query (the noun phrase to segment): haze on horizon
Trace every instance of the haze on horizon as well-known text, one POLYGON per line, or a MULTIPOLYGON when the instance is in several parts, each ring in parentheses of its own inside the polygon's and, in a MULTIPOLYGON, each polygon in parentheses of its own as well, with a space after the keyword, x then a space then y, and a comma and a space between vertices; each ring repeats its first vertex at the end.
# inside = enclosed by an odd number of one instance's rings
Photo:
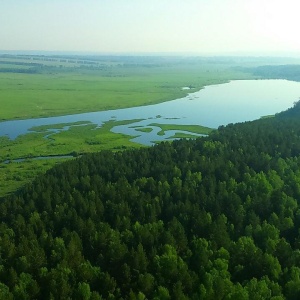
POLYGON ((74 0, 13 0, 2 0, 0 14, 0 50, 45 51, 60 51, 100 53, 168 53, 217 54, 248 54, 270 55, 283 53, 296 55, 300 53, 300 40, 298 35, 299 21, 298 15, 300 4, 297 0, 253 0, 249 1, 241 0, 156 0, 149 1, 139 0, 88 0, 84 1, 74 0))

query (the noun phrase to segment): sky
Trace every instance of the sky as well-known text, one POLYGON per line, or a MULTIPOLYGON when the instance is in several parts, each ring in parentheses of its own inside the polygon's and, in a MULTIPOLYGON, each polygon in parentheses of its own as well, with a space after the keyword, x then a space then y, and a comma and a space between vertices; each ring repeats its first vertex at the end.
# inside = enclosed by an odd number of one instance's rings
POLYGON ((0 50, 21 50, 105 53, 175 53, 215 55, 220 54, 256 54, 261 55, 283 53, 300 55, 299 15, 300 7, 300 0, 146 0, 6 0, 1 0, 0 7, 0 50))

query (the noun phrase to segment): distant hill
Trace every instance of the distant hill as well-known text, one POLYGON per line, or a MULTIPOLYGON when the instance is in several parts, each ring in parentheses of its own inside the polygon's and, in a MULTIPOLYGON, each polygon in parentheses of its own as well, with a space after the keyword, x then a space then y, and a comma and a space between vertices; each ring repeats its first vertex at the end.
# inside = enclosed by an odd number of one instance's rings
POLYGON ((208 137, 163 143, 153 147, 119 152, 106 151, 85 155, 80 158, 56 166, 17 194, 0 201, 0 299, 274 299, 300 299, 300 118, 299 103, 289 110, 270 118, 220 127, 208 137))

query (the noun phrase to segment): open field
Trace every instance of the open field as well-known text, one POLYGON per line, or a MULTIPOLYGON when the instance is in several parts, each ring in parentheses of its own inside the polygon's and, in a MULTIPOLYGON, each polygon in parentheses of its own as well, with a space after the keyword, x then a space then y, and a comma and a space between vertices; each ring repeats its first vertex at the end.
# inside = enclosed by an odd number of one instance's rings
POLYGON ((29 74, 0 73, 0 96, 2 108, 0 112, 0 120, 34 118, 106 110, 110 110, 128 107, 147 105, 157 103, 182 97, 186 95, 187 91, 180 90, 182 86, 191 85, 199 89, 206 85, 224 82, 234 78, 239 78, 237 74, 227 72, 221 76, 216 74, 219 78, 202 78, 191 72, 186 71, 186 74, 163 73, 163 74, 151 72, 151 74, 140 77, 136 74, 128 77, 103 77, 95 75, 71 74, 29 74))
POLYGON ((0 99, 1 103, 0 120, 21 119, 52 116, 123 108, 157 103, 174 99, 185 96, 188 91, 181 88, 189 85, 197 91, 206 85, 221 83, 234 79, 250 79, 255 77, 248 73, 235 70, 232 66, 227 63, 191 62, 187 60, 179 61, 175 60, 170 62, 166 60, 148 64, 136 63, 119 64, 111 65, 107 63, 97 67, 89 66, 65 67, 58 62, 58 66, 31 67, 38 73, 19 73, 14 70, 15 66, 11 64, 12 70, 8 72, 0 72, 0 99))

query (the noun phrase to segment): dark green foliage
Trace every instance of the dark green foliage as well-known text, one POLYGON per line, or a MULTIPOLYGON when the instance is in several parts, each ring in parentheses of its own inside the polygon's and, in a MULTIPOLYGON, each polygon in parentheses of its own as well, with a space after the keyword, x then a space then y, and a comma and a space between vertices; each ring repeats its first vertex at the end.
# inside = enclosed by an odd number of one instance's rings
POLYGON ((1 200, 0 208, 0 298, 8 299, 226 299, 298 299, 300 294, 300 237, 299 233, 300 221, 300 114, 296 103, 294 108, 272 118, 221 127, 209 137, 193 140, 183 140, 160 144, 154 147, 113 153, 109 151, 86 155, 74 160, 57 166, 16 195, 1 200))

